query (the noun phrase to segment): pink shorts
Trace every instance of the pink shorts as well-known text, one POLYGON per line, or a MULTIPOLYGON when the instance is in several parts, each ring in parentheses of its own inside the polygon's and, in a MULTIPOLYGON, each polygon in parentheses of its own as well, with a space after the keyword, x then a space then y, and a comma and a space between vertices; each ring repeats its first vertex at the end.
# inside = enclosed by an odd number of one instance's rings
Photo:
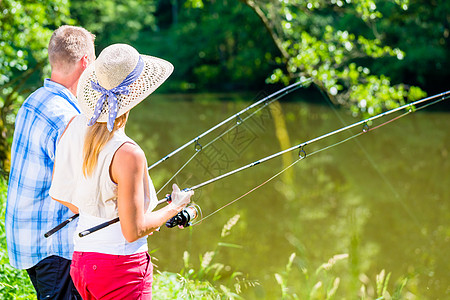
POLYGON ((129 255, 114 255, 91 252, 74 252, 72 261, 70 274, 77 289, 84 300, 95 299, 152 299, 152 283, 153 279, 152 275, 153 269, 150 256, 147 252, 129 255))

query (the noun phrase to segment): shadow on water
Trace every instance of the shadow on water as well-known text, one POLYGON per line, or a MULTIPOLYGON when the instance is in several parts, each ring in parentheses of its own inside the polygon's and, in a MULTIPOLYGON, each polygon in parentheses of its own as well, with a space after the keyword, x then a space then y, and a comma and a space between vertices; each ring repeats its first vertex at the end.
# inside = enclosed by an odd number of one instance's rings
MULTIPOLYGON (((331 149, 307 157, 289 170, 288 176, 282 175, 235 203, 227 207, 198 225, 184 230, 164 228, 149 238, 150 249, 155 249, 158 269, 177 272, 183 268, 183 252, 188 250, 193 259, 216 247, 223 226, 233 215, 240 214, 240 220, 223 242, 239 245, 240 248, 221 248, 216 260, 229 266, 224 272, 240 271, 250 279, 259 281, 259 286, 244 289, 243 296, 249 299, 281 299, 282 292, 274 274, 286 274, 286 288, 302 300, 308 296, 320 279, 323 285, 333 285, 330 279, 339 277, 338 299, 351 296, 356 298, 361 285, 365 284, 367 295, 374 295, 376 287, 375 278, 383 269, 390 273, 389 290, 405 276, 409 279, 404 291, 421 299, 444 299, 450 296, 450 263, 446 255, 450 252, 450 176, 450 131, 450 119, 448 113, 420 111, 331 149), (324 279, 316 270, 336 254, 349 254, 348 258, 338 262, 329 271, 330 277, 324 279), (288 276, 285 270, 291 253, 296 253, 288 276)), ((334 130, 357 121, 342 111, 335 112, 318 96, 316 105, 313 101, 283 101, 262 111, 201 152, 174 180, 182 187, 192 186, 281 150, 281 147, 296 145, 334 130)), ((249 94, 155 95, 131 113, 127 133, 141 145, 150 164, 250 104, 246 100, 261 99, 260 95, 249 94)), ((299 156, 295 151, 286 156, 274 159, 197 190, 194 201, 201 206, 204 215, 208 215, 266 180, 299 156)), ((195 151, 193 146, 151 170, 150 174, 157 190, 195 151)), ((350 136, 349 132, 304 147, 308 154, 350 136)), ((224 130, 219 131, 201 140, 203 146, 224 130)), ((297 91, 291 98, 302 98, 302 91, 297 91)), ((160 196, 170 191, 165 187, 160 196)))

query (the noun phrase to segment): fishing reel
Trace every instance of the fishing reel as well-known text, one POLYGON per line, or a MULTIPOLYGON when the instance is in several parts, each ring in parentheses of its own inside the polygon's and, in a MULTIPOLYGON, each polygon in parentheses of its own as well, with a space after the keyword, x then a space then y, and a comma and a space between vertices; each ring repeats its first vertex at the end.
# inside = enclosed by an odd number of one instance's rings
POLYGON ((201 208, 197 205, 192 205, 185 207, 183 210, 173 217, 166 222, 166 227, 171 228, 178 226, 181 228, 183 228, 191 226, 191 221, 195 220, 201 212, 200 209, 201 208))

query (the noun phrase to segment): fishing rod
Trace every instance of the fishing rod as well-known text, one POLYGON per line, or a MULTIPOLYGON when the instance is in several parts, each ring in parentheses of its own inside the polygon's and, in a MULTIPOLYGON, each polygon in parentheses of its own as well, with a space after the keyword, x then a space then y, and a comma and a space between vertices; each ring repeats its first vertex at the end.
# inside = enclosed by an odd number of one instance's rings
MULTIPOLYGON (((175 174, 169 181, 181 171, 203 148, 205 148, 223 136, 227 131, 223 133, 218 137, 203 147, 198 141, 205 136, 210 133, 233 120, 239 120, 230 130, 243 123, 250 117, 254 115, 254 113, 243 119, 240 116, 244 113, 261 104, 268 104, 273 102, 302 87, 303 87, 312 82, 312 78, 306 78, 283 88, 263 98, 229 117, 186 143, 180 147, 174 150, 158 161, 148 167, 148 171, 163 162, 195 142, 195 148, 196 152, 194 154, 175 174)), ((77 213, 56 226, 43 235, 46 239, 78 217, 77 213)), ((160 190, 168 184, 166 183, 160 190)))
MULTIPOLYGON (((341 128, 289 148, 278 152, 226 173, 191 187, 183 189, 183 191, 189 191, 194 190, 252 167, 292 151, 299 149, 299 158, 296 162, 307 157, 307 155, 304 149, 305 146, 355 127, 364 124, 362 132, 335 144, 318 150, 313 153, 317 153, 325 150, 349 140, 364 133, 374 130, 401 118, 406 115, 424 108, 444 100, 450 98, 450 89, 449 91, 422 99, 416 101, 385 112, 366 119, 341 128), (368 123, 375 120, 406 108, 410 108, 407 112, 384 123, 370 129, 368 123), (420 107, 413 110, 414 105, 415 106, 435 99, 438 99, 433 102, 420 107)), ((190 221, 196 218, 198 213, 193 206, 185 207, 187 208, 169 220, 165 225, 170 228, 175 226, 186 227, 191 225, 190 221)), ((91 228, 79 233, 79 236, 82 237, 115 223, 119 221, 119 217, 91 228)), ((158 200, 158 205, 165 202, 170 201, 170 194, 163 199, 158 200)))

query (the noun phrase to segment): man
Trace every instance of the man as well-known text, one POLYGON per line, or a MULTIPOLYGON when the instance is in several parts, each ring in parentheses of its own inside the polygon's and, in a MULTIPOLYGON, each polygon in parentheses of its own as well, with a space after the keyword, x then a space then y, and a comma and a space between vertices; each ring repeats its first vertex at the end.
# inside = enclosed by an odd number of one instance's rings
POLYGON ((83 28, 65 25, 55 30, 49 42, 48 55, 51 68, 51 78, 44 81, 44 85, 27 98, 18 112, 15 124, 15 130, 11 152, 11 169, 8 188, 5 223, 9 258, 12 266, 19 269, 26 269, 36 291, 38 299, 81 299, 74 286, 70 274, 70 261, 73 250, 73 235, 76 223, 70 224, 49 238, 45 239, 43 234, 72 215, 66 207, 52 200, 49 195, 56 145, 69 120, 80 112, 76 96, 77 87, 79 78, 88 65, 95 60, 94 40, 95 36, 83 28))

